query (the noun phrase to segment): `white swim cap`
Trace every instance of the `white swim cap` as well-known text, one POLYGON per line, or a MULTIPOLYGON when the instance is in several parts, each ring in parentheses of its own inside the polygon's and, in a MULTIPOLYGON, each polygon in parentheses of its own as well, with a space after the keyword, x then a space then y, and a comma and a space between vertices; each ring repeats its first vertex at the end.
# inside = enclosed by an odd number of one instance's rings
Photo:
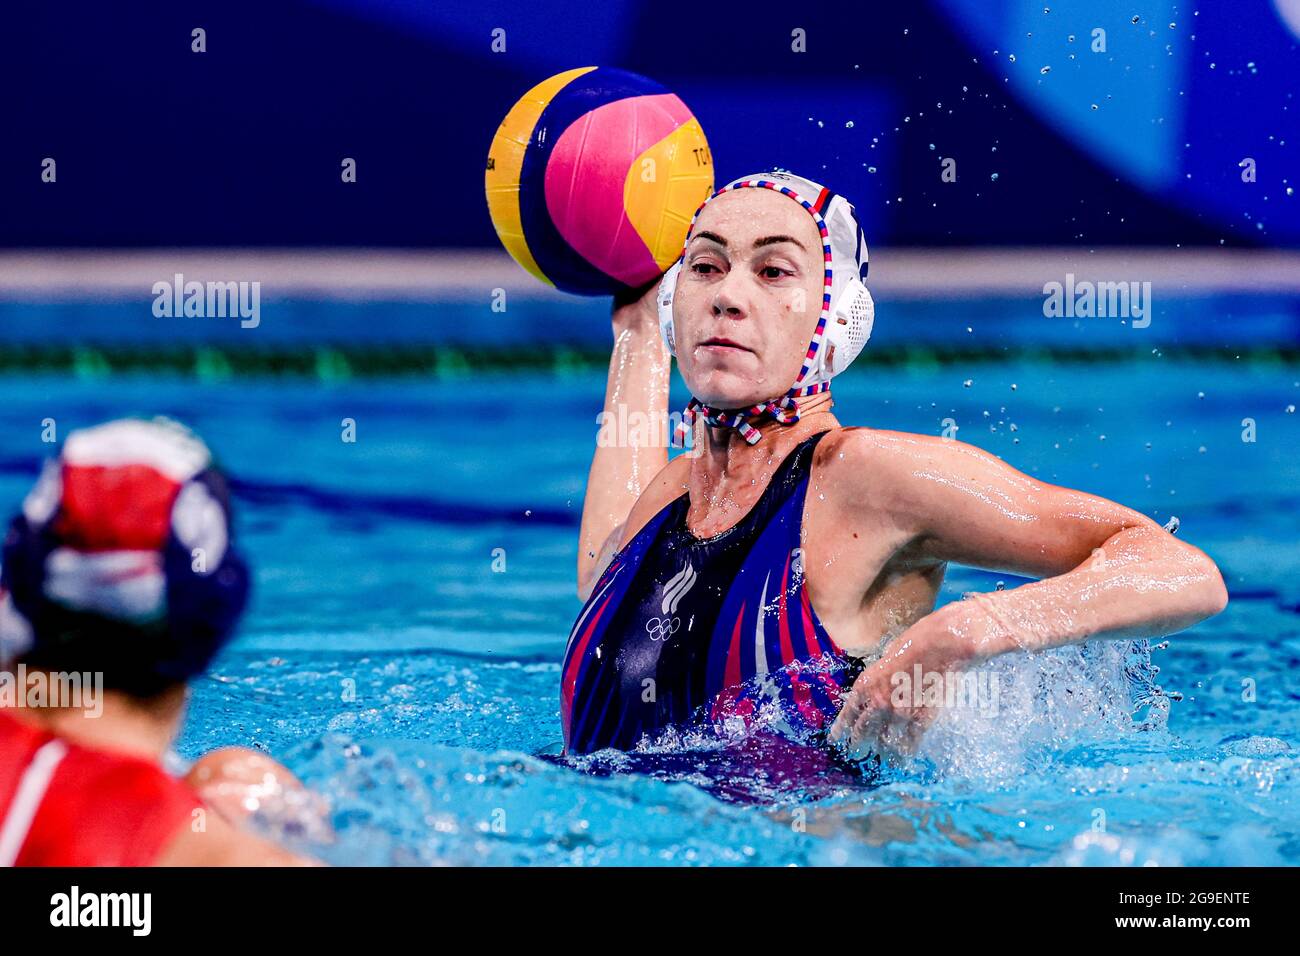
MULTIPOLYGON (((768 414, 785 425, 799 420, 796 398, 828 390, 831 377, 843 371, 859 355, 870 336, 874 320, 874 303, 865 283, 868 271, 868 253, 865 235, 849 200, 808 179, 779 170, 738 178, 717 190, 695 211, 683 245, 683 255, 700 212, 717 196, 742 188, 769 188, 792 198, 812 215, 822 237, 825 258, 824 291, 821 313, 798 378, 784 396, 746 409, 734 410, 712 409, 693 397, 684 412, 679 432, 687 433, 699 413, 711 424, 736 428, 749 444, 756 443, 762 435, 744 419, 751 415, 768 414)), ((676 355, 672 303, 683 260, 681 255, 661 280, 657 298, 661 331, 671 353, 676 355)))

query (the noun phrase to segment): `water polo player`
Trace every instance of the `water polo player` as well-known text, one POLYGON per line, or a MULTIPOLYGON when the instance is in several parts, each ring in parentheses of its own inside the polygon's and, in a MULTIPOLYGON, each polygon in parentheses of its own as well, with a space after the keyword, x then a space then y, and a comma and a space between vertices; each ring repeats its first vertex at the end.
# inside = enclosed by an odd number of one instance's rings
POLYGON ((605 411, 616 420, 666 417, 671 351, 692 397, 682 420, 694 432, 692 453, 669 460, 663 442, 627 447, 598 441, 586 489, 577 571, 584 606, 570 634, 562 670, 562 717, 567 753, 631 747, 667 727, 778 715, 777 725, 832 740, 852 756, 911 751, 934 712, 913 699, 891 700, 894 674, 952 674, 995 655, 1028 652, 1091 639, 1152 637, 1184 628, 1220 611, 1228 599, 1219 571, 1206 555, 1133 510, 1094 496, 1034 480, 981 450, 952 439, 842 426, 833 415, 830 385, 866 345, 874 319, 864 234, 850 202, 822 186, 789 173, 771 172, 736 180, 714 193, 693 218, 682 256, 657 287, 615 303, 605 411), (1042 579, 934 608, 949 561, 1042 579))
POLYGON ((300 787, 287 770, 262 755, 232 747, 204 757, 183 782, 168 775, 160 765, 182 724, 188 680, 201 675, 231 634, 247 600, 248 570, 231 542, 230 505, 224 479, 201 440, 172 422, 122 420, 70 434, 58 459, 48 464, 5 536, 0 598, 0 672, 23 675, 13 699, 0 702, 0 866, 277 865, 306 862, 237 827, 254 800, 275 798, 300 787), (47 693, 32 700, 31 688, 85 687, 103 683, 95 701, 54 699, 47 693))

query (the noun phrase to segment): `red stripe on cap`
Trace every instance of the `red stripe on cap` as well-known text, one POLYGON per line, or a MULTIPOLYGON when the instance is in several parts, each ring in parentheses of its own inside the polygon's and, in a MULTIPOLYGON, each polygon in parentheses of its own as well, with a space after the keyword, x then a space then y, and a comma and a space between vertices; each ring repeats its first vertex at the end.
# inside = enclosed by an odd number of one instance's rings
POLYGON ((824 214, 824 209, 823 207, 830 193, 829 189, 823 186, 816 200, 813 204, 813 208, 820 214, 824 214))
POLYGON ((66 546, 85 552, 120 550, 161 550, 169 534, 171 511, 181 485, 153 468, 138 464, 108 467, 64 464, 62 471, 63 496, 54 531, 66 546))

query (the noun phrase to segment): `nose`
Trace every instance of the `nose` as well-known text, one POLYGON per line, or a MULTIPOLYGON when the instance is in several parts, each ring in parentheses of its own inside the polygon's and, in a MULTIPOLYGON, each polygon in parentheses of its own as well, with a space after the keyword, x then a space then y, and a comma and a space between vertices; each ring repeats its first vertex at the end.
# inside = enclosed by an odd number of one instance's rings
POLYGON ((711 308, 714 318, 742 319, 748 314, 746 301, 741 284, 745 280, 742 271, 734 269, 716 283, 711 308))

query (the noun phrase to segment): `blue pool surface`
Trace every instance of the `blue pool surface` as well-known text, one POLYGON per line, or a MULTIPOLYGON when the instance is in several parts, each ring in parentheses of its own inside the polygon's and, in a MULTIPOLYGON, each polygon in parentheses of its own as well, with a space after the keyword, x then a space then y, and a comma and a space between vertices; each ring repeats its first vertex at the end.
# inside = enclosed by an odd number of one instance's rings
MULTIPOLYGON (((334 864, 953 864, 1250 865, 1300 862, 1300 616, 1300 418, 1300 370, 1283 363, 1175 360, 1153 352, 1130 361, 1069 366, 1023 361, 853 370, 835 384, 840 421, 934 434, 952 417, 961 437, 1039 478, 1118 499, 1162 522, 1177 514, 1180 533, 1219 560, 1233 598, 1227 611, 1151 652, 1161 696, 1135 718, 1119 672, 1126 658, 1120 646, 995 662, 1013 693, 1000 720, 944 718, 927 737, 921 761, 873 786, 817 787, 786 783, 679 743, 673 770, 644 775, 633 762, 608 753, 576 767, 553 760, 560 748, 559 661, 578 604, 573 585, 577 527, 604 376, 498 374, 470 381, 253 379, 206 383, 144 374, 104 378, 0 376, 0 505, 15 509, 49 447, 40 442, 41 420, 54 417, 61 432, 127 413, 170 414, 196 427, 239 481, 240 533, 257 575, 248 622, 208 677, 197 682, 178 753, 187 760, 222 744, 256 745, 281 759, 329 800, 333 839, 297 843, 334 864), (719 796, 720 773, 738 774, 747 800, 719 796), (340 440, 344 418, 356 420, 357 442, 340 440), (1246 418, 1255 420, 1257 441, 1241 440, 1246 418)), ((1005 575, 951 568, 942 599, 1019 582, 1005 575)), ((261 824, 284 836, 284 820, 261 824)))

